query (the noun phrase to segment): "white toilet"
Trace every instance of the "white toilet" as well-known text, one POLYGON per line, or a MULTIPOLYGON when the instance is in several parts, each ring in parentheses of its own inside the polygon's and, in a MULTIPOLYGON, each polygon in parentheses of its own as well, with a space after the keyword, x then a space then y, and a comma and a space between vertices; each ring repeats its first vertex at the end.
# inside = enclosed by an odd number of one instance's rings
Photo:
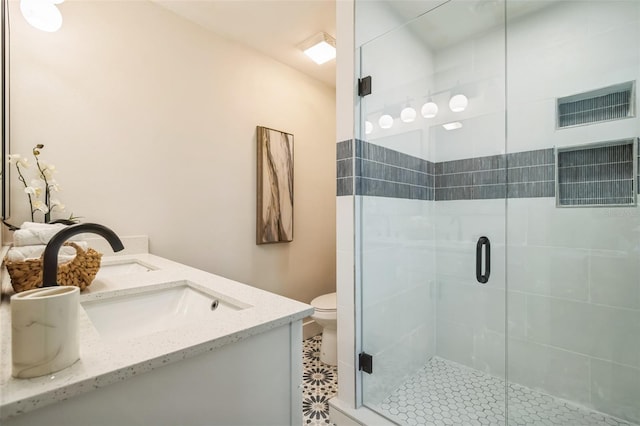
POLYGON ((337 365, 337 309, 336 292, 318 296, 312 300, 310 304, 315 308, 315 312, 310 317, 315 320, 317 324, 323 327, 321 348, 320 353, 320 359, 323 363, 334 366, 337 365))

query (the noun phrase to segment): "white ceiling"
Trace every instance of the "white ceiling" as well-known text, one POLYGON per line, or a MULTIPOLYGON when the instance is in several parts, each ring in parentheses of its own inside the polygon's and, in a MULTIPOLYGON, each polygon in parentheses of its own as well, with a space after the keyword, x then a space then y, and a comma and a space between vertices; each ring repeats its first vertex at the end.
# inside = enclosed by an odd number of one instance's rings
POLYGON ((294 68, 335 88, 335 59, 319 66, 311 60, 297 47, 310 37, 322 31, 336 37, 335 0, 151 0, 189 20, 199 24, 228 39, 241 43, 294 68))
MULTIPOLYGON (((336 0, 151 0, 167 9, 212 31, 223 37, 245 45, 296 69, 335 88, 335 59, 319 66, 307 58, 299 48, 300 43, 322 31, 336 37, 336 0)), ((502 24, 504 10, 503 0, 464 0, 450 3, 447 7, 441 8, 416 21, 416 25, 409 24, 409 28, 425 43, 436 50, 452 45, 498 24, 502 24), (452 31, 450 22, 457 23, 452 31)), ((407 22, 439 4, 448 3, 448 0, 362 0, 366 2, 382 4, 402 22, 407 22)), ((514 0, 509 5, 508 16, 513 19, 559 2, 561 0, 514 0)))

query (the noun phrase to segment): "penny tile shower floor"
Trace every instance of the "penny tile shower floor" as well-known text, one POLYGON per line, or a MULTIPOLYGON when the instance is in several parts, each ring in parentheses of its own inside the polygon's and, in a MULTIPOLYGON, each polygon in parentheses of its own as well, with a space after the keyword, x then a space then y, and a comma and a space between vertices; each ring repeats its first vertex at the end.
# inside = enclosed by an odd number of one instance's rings
POLYGON ((304 340, 303 345, 303 407, 304 425, 318 426, 321 425, 330 425, 328 400, 337 394, 337 367, 324 364, 319 359, 321 339, 321 335, 304 340))
MULTIPOLYGON (((505 389, 503 380, 444 359, 434 357, 413 377, 407 381, 377 407, 381 414, 402 425, 499 425, 505 423, 504 408, 505 389)), ((550 396, 516 384, 509 384, 509 425, 611 426, 638 426, 631 423, 582 408, 550 396)))

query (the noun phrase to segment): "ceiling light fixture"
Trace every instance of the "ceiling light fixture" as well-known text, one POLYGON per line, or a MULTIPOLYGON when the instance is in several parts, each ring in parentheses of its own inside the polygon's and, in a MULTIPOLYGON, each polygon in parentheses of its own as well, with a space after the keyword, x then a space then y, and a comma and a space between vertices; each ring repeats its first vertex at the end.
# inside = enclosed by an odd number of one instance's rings
POLYGON ((380 117, 378 122, 379 126, 383 129, 388 129, 392 127, 394 122, 393 118, 389 115, 385 114, 380 117))
POLYGON ((468 100, 466 96, 462 94, 457 94, 450 99, 449 104, 451 111, 456 112, 461 112, 465 110, 467 108, 468 104, 468 100))
POLYGON ((424 118, 434 118, 437 114, 439 109, 437 105, 434 102, 430 101, 423 105, 421 109, 421 113, 424 118))
POLYGON ((320 65, 336 57, 335 39, 331 36, 324 32, 321 32, 306 40, 300 45, 301 50, 310 58, 319 65, 320 65))
POLYGON ((365 134, 368 134, 372 133, 373 129, 373 124, 371 122, 367 121, 365 121, 365 134))
POLYGON ((414 121, 417 115, 415 109, 409 106, 402 109, 400 116, 401 120, 406 123, 409 123, 414 121))
POLYGON ((461 122, 449 122, 451 123, 446 123, 442 125, 446 130, 454 130, 462 128, 463 126, 461 122))
POLYGON ((20 9, 23 16, 28 23, 37 29, 48 32, 54 32, 59 30, 62 25, 62 15, 56 5, 61 3, 65 0, 20 0, 20 9))

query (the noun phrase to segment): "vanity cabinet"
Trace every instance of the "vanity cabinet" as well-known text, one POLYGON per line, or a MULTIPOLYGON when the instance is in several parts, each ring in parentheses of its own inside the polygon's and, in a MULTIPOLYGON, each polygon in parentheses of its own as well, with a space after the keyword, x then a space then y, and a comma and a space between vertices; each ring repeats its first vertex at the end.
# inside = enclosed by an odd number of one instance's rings
POLYGON ((298 320, 290 323, 186 359, 174 361, 155 369, 16 416, 3 421, 3 426, 63 425, 68 426, 158 425, 224 425, 297 426, 303 424, 301 387, 302 375, 302 321, 298 320))

